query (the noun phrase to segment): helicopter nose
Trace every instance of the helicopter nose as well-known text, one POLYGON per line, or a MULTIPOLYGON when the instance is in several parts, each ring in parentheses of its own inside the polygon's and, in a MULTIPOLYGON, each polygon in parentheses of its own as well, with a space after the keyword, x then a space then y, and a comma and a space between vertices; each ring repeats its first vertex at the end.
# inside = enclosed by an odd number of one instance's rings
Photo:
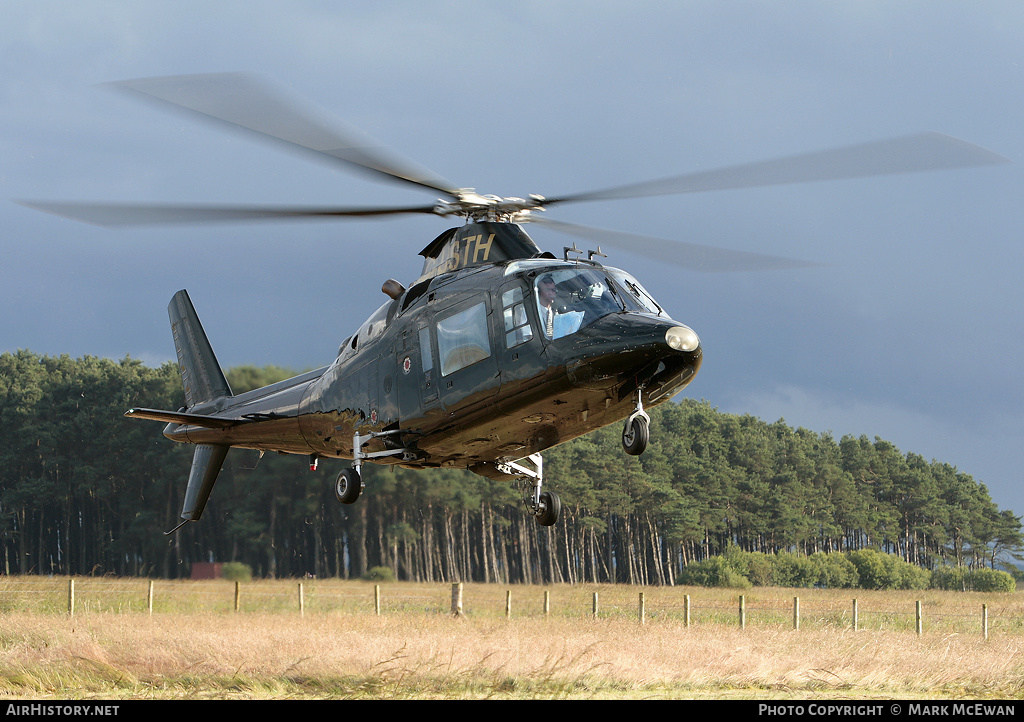
POLYGON ((577 386, 591 388, 601 388, 623 382, 641 383, 649 389, 659 389, 659 393, 665 393, 686 385, 694 377, 701 365, 702 351, 699 337, 692 329, 676 321, 635 314, 623 314, 604 318, 583 329, 575 337, 577 341, 567 360, 567 370, 570 382, 577 386))

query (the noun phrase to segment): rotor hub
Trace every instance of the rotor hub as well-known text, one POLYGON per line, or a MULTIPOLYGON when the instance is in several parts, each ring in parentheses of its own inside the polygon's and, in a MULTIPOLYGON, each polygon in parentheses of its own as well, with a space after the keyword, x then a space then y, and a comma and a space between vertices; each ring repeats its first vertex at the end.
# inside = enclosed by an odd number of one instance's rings
POLYGON ((474 222, 527 222, 533 211, 543 211, 544 196, 530 194, 528 199, 516 197, 503 197, 495 195, 481 195, 471 188, 465 188, 455 192, 453 200, 438 199, 433 211, 440 216, 458 216, 474 222))

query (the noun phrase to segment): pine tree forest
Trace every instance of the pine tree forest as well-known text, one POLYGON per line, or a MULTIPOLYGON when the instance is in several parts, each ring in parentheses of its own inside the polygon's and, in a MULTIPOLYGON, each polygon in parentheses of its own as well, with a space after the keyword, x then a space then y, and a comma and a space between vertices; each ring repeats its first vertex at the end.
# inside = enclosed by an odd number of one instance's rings
MULTIPOLYGON (((395 467, 364 465, 366 488, 354 506, 338 504, 332 481, 346 461, 326 460, 312 473, 305 457, 232 450, 202 519, 166 536, 178 522, 193 449, 164 439, 161 424, 123 418, 130 407, 179 408, 182 404, 180 378, 172 362, 153 369, 138 361, 41 356, 25 350, 0 356, 0 573, 187 577, 194 561, 242 562, 259 577, 358 577, 375 567, 390 567, 397 579, 428 582, 577 583, 594 581, 669 586, 686 565, 722 553, 729 545, 746 551, 811 553, 877 549, 921 566, 994 567, 1023 547, 1020 517, 995 505, 984 485, 951 465, 901 451, 881 438, 833 436, 745 415, 725 414, 700 401, 669 402, 652 410, 652 443, 640 458, 623 454, 616 425, 545 451, 545 486, 562 497, 562 518, 555 527, 539 527, 520 501, 528 489, 455 470, 414 471, 395 467)), ((227 372, 236 394, 291 375, 279 367, 240 367, 227 372)))

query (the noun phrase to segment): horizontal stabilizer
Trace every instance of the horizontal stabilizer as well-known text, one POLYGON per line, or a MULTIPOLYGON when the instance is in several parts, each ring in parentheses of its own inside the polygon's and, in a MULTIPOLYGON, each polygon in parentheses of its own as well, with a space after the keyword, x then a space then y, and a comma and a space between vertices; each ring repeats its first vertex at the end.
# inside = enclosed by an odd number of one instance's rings
POLYGON ((245 422, 244 420, 219 417, 183 412, 140 408, 133 408, 125 412, 125 416, 131 418, 138 418, 182 425, 188 425, 216 429, 229 428, 245 422))

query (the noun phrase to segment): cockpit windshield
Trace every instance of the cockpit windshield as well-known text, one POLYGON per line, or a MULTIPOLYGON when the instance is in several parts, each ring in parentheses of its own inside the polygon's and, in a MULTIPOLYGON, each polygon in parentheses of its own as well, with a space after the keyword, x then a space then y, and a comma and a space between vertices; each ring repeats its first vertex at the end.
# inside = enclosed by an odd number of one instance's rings
POLYGON ((555 339, 570 335, 604 315, 623 311, 624 307, 602 270, 584 267, 573 266, 565 268, 553 268, 537 273, 534 282, 534 291, 542 333, 546 338, 555 339))
POLYGON ((604 268, 619 287, 625 292, 624 300, 629 310, 635 310, 659 315, 663 315, 663 310, 648 292, 634 278, 624 271, 613 268, 604 268))
POLYGON ((663 309, 634 277, 619 269, 603 266, 535 259, 510 262, 505 271, 505 276, 520 276, 530 280, 541 332, 545 338, 556 339, 572 334, 609 313, 636 312, 664 316, 663 309))

